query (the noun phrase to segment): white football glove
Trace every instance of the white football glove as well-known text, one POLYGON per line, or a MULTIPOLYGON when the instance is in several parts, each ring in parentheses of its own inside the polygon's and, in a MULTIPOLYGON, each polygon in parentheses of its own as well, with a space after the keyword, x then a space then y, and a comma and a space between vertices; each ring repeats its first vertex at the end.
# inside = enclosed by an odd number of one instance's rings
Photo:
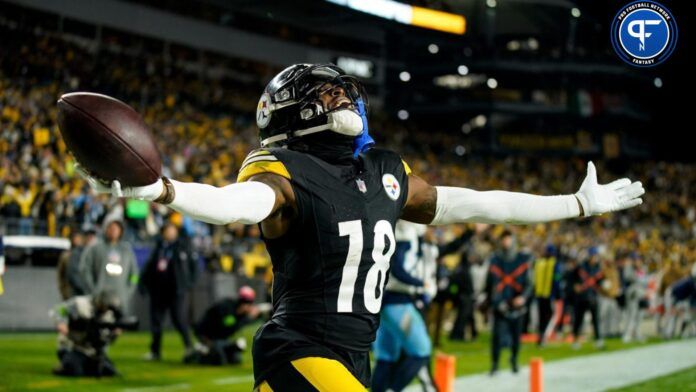
POLYGON ((163 182, 161 178, 154 183, 146 186, 136 187, 122 187, 118 180, 114 180, 110 184, 97 178, 93 177, 83 169, 80 165, 76 164, 75 169, 81 177, 83 177, 88 183, 91 189, 98 193, 105 194, 110 194, 111 196, 118 197, 142 200, 153 201, 159 197, 162 193, 164 188, 163 182))
POLYGON ((620 179, 604 185, 598 184, 597 179, 596 169, 593 163, 589 162, 587 168, 587 175, 579 190, 575 195, 580 202, 583 208, 585 216, 599 215, 608 212, 618 211, 634 207, 643 203, 641 197, 645 192, 641 182, 632 182, 627 178, 620 179))

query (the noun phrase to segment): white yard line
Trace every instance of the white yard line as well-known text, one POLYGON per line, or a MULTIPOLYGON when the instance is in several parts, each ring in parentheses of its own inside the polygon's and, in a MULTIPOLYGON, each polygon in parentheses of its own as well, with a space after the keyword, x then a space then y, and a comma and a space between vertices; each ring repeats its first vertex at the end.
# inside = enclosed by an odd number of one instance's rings
MULTIPOLYGON (((589 355, 544 363, 543 368, 544 390, 554 392, 576 391, 591 392, 627 386, 696 366, 696 339, 675 341, 619 351, 589 355)), ((486 373, 460 377, 455 380, 455 391, 493 391, 497 392, 529 390, 529 366, 524 366, 516 376, 508 370, 501 370, 493 378, 486 373)), ((410 387, 407 391, 420 391, 417 387, 410 387)))
POLYGON ((163 385, 157 386, 153 386, 138 388, 127 388, 122 390, 122 392, 147 392, 164 391, 187 390, 192 387, 188 384, 182 383, 180 384, 163 385))
POLYGON ((214 380, 213 383, 217 385, 226 385, 244 383, 249 382, 254 380, 254 378, 251 374, 247 376, 239 376, 222 378, 214 380))
MULTIPOLYGON (((182 383, 180 384, 163 385, 157 386, 153 386, 138 388, 127 388, 122 390, 122 392, 152 392, 165 391, 188 390, 192 387, 188 384, 182 383)), ((246 376, 238 376, 221 378, 213 380, 213 384, 218 385, 229 385, 245 383, 251 382, 254 379, 252 375, 248 375, 246 376)))

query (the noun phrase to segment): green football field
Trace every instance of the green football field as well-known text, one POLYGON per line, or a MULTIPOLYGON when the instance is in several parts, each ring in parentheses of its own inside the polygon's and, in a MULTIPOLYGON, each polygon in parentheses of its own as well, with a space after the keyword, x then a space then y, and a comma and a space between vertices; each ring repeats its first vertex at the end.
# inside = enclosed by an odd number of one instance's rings
MULTIPOLYGON (((252 371, 250 354, 246 352, 244 364, 234 367, 212 367, 181 364, 183 348, 177 335, 172 332, 166 333, 163 345, 163 358, 161 362, 147 362, 142 359, 148 348, 149 334, 142 332, 125 334, 111 348, 109 354, 122 375, 118 377, 101 379, 88 378, 80 379, 61 378, 51 375, 50 370, 57 362, 55 355, 55 335, 50 333, 0 333, 0 391, 40 390, 55 391, 124 391, 128 392, 189 390, 206 391, 250 391, 252 384, 252 371)), ((457 376, 488 371, 489 365, 489 336, 484 334, 476 343, 445 342, 441 350, 456 356, 457 376)), ((541 349, 528 343, 521 351, 521 364, 526 364, 530 357, 541 357, 546 361, 597 353, 592 344, 586 344, 579 351, 575 351, 565 344, 551 345, 541 349)), ((690 386, 696 388, 696 368, 635 386, 626 390, 666 390, 660 386, 690 386)), ((606 352, 638 346, 638 344, 624 344, 617 340, 608 340, 606 352)), ((249 342, 257 326, 251 326, 243 331, 249 342)), ((506 357, 502 356, 501 364, 506 364, 506 357)), ((655 340, 643 344, 653 344, 655 340)))
POLYGON ((618 389, 613 389, 612 392, 641 392, 664 391, 673 391, 677 392, 696 391, 696 366, 688 369, 677 372, 661 377, 627 387, 618 389))

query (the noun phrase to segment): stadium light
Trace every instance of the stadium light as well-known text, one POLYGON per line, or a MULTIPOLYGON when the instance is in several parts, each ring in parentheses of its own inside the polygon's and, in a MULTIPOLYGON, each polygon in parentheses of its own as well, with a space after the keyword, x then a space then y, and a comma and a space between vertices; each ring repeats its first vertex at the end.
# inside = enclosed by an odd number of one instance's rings
POLYGON ((581 11, 577 8, 573 7, 575 8, 572 8, 571 13, 573 17, 578 18, 581 16, 581 11))
POLYGON ((467 66, 465 65, 461 65, 457 68, 459 75, 466 76, 469 72, 469 70, 467 66))
POLYGON ((399 75, 399 77, 402 82, 406 82, 410 81, 411 77, 410 73, 406 71, 402 71, 399 75))
POLYGON ((428 47, 428 49, 429 53, 433 54, 437 54, 439 51, 439 46, 436 44, 430 44, 428 47))
POLYGON ((473 122, 474 126, 478 127, 480 128, 485 126, 487 122, 487 117, 484 115, 482 114, 475 117, 472 122, 473 122))
POLYGON ((495 8, 497 5, 497 1, 495 0, 486 0, 486 5, 490 8, 495 8))
POLYGON ((487 81, 487 86, 492 89, 493 89, 497 88, 498 84, 497 80, 494 78, 489 78, 487 81))
POLYGON ((656 77, 654 80, 654 85, 656 88, 660 88, 663 87, 663 82, 661 78, 660 77, 656 77))
POLYGON ((400 120, 407 120, 409 117, 409 112, 406 110, 402 109, 398 111, 397 116, 400 120))
POLYGON ((354 58, 348 57, 338 57, 336 60, 336 65, 337 65, 344 70, 349 74, 357 76, 363 78, 368 79, 374 77, 374 62, 367 60, 362 60, 354 58))
POLYGON ((355 10, 383 18, 393 20, 400 23, 461 35, 465 33, 466 27, 466 18, 462 15, 454 14, 421 7, 413 6, 401 3, 391 0, 324 0, 329 2, 355 10))
POLYGON ((464 146, 460 145, 459 145, 455 147, 455 152, 458 156, 462 156, 466 154, 466 149, 464 146))
POLYGON ((451 89, 466 89, 486 83, 487 79, 485 75, 477 74, 457 75, 459 74, 449 74, 436 77, 433 80, 433 84, 440 87, 451 89))

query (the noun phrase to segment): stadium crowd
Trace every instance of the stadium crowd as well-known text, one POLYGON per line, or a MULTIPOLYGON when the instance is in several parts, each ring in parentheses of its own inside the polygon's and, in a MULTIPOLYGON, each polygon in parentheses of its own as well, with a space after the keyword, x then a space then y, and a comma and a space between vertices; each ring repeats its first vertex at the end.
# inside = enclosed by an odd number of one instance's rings
MULTIPOLYGON (((163 157, 165 175, 184 181, 198 181, 220 186, 233 181, 246 154, 258 145, 253 114, 263 81, 273 72, 272 67, 241 61, 217 62, 203 58, 191 59, 190 53, 172 49, 165 54, 105 37, 100 45, 82 38, 61 36, 39 29, 26 29, 7 19, 0 19, 0 34, 8 38, 0 49, 0 216, 7 233, 48 235, 68 237, 72 231, 98 229, 114 218, 126 220, 126 240, 140 243, 149 241, 169 221, 186 233, 210 269, 254 275, 270 265, 256 227, 214 227, 193 221, 153 204, 145 214, 137 212, 139 206, 93 194, 74 170, 74 162, 61 138, 56 122, 56 99, 68 91, 90 90, 118 97, 136 108, 153 131, 163 157)), ((696 187, 696 166, 692 163, 680 163, 648 161, 632 162, 628 171, 611 161, 598 161, 598 171, 609 178, 628 177, 643 181, 647 190, 642 207, 592 220, 580 220, 514 228, 520 247, 541 258, 550 243, 555 249, 554 256, 565 263, 585 260, 590 252, 599 256, 606 276, 615 275, 617 283, 603 286, 601 296, 610 302, 604 309, 616 308, 632 283, 623 271, 640 260, 648 276, 640 298, 651 301, 640 306, 658 310, 667 287, 687 276, 696 256, 696 187)), ((475 189, 504 189, 543 194, 565 194, 575 192, 584 175, 585 163, 581 158, 543 158, 520 155, 505 158, 470 155, 460 157, 453 153, 457 135, 414 131, 413 127, 375 113, 371 128, 379 144, 402 152, 414 172, 432 183, 471 187, 475 189)), ((504 228, 496 226, 477 236, 464 252, 442 263, 449 271, 457 271, 463 264, 483 265, 504 228)), ((454 226, 431 230, 436 242, 443 243, 456 238, 464 228, 454 226)), ((611 333, 618 334, 614 325, 605 328, 611 333)), ((481 290, 473 269, 469 273, 481 290)))

